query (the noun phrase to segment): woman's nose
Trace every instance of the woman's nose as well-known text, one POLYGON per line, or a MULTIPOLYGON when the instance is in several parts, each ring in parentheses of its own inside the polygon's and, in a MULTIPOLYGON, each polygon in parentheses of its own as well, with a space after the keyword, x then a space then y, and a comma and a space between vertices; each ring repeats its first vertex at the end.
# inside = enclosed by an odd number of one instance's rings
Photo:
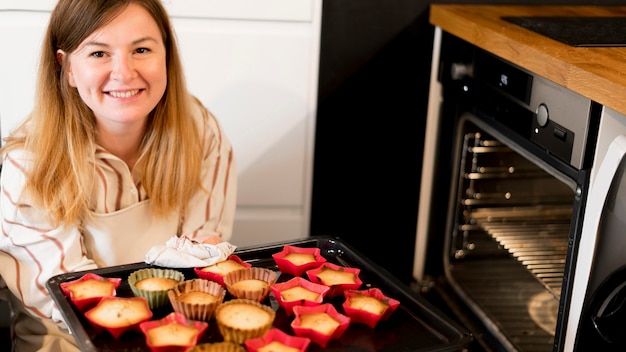
POLYGON ((132 58, 124 56, 119 56, 113 60, 113 66, 111 74, 111 77, 116 80, 123 81, 129 81, 135 78, 136 73, 134 65, 132 58))

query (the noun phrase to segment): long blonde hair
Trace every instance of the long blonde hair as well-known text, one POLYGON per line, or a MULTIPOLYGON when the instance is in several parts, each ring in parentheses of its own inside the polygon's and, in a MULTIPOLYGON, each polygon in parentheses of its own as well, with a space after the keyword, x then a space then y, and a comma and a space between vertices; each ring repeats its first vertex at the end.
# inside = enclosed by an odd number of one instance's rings
POLYGON ((42 46, 34 108, 27 118, 5 142, 0 153, 22 148, 33 155, 32 169, 27 170, 26 191, 47 211, 53 225, 68 224, 82 226, 90 217, 89 201, 94 174, 94 155, 96 140, 96 125, 93 113, 80 98, 76 89, 70 86, 65 73, 66 65, 57 61, 56 54, 59 49, 69 53, 73 52, 86 37, 112 19, 131 3, 140 4, 152 15, 160 29, 167 53, 167 75, 168 85, 164 95, 151 114, 135 169, 139 171, 141 183, 151 201, 154 215, 163 215, 182 209, 192 195, 201 185, 200 180, 202 152, 198 128, 191 115, 193 100, 188 93, 175 36, 168 15, 159 0, 60 0, 52 13, 42 46))

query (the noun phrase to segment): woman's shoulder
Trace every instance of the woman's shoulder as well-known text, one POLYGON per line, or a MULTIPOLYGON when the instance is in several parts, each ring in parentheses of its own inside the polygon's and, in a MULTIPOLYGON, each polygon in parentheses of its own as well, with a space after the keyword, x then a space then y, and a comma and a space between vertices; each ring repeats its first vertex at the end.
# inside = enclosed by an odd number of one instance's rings
POLYGON ((191 113, 200 131, 203 131, 207 138, 211 138, 214 136, 222 134, 220 124, 217 119, 215 115, 196 97, 192 97, 191 108, 191 113))

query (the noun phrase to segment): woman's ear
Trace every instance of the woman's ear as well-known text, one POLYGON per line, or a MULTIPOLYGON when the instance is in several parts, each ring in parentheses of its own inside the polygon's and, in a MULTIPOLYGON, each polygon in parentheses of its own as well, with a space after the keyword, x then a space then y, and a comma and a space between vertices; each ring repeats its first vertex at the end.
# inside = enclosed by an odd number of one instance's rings
MULTIPOLYGON (((67 54, 63 51, 64 50, 58 49, 56 53, 56 58, 58 62, 63 67, 67 54)), ((70 67, 69 63, 65 63, 67 67, 65 71, 67 75, 68 81, 70 85, 70 86, 75 87, 75 83, 71 70, 71 65, 70 67)))

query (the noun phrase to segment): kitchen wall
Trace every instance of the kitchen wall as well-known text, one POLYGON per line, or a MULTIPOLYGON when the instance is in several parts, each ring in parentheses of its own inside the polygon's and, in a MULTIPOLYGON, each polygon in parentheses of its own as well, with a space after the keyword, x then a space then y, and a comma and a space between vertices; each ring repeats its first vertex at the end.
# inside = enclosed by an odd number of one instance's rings
MULTIPOLYGON (((329 235, 341 237, 404 281, 410 281, 413 260, 421 168, 422 145, 425 125, 433 29, 428 23, 428 8, 431 3, 549 4, 590 5, 625 5, 626 1, 547 1, 536 0, 514 1, 482 1, 360 0, 326 0, 323 5, 318 110, 316 131, 311 230, 311 235, 329 235)), ((428 248, 428 256, 441 261, 441 247, 435 245, 428 248)))

